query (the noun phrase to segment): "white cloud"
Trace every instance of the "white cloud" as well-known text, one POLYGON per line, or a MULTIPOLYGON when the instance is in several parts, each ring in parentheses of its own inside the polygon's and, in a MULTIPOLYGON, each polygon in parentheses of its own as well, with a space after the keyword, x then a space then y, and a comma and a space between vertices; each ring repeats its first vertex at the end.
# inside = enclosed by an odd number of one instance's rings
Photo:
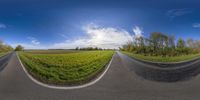
POLYGON ((69 37, 65 34, 59 34, 60 36, 64 38, 68 38, 69 37))
POLYGON ((0 23, 0 29, 4 29, 8 27, 4 24, 0 23))
POLYGON ((185 8, 181 9, 172 9, 168 11, 167 11, 166 15, 172 19, 176 17, 185 15, 193 12, 193 9, 185 8))
POLYGON ((98 47, 102 48, 113 49, 113 48, 118 49, 118 47, 120 47, 124 44, 130 41, 134 41, 135 37, 139 37, 142 36, 143 32, 141 28, 137 26, 136 25, 133 29, 134 34, 132 35, 127 31, 126 30, 112 27, 101 27, 94 24, 90 24, 88 25, 83 27, 83 30, 86 35, 83 37, 81 37, 71 40, 66 39, 65 41, 54 43, 51 44, 53 45, 48 45, 48 46, 40 44, 40 43, 36 38, 32 37, 28 37, 29 40, 31 40, 31 44, 27 43, 15 43, 11 45, 14 47, 15 47, 19 44, 25 47, 25 49, 73 49, 76 47, 98 47))
POLYGON ((142 33, 143 35, 143 33, 142 29, 140 27, 136 26, 133 28, 133 32, 135 33, 135 37, 139 38, 137 37, 143 37, 142 33))
POLYGON ((40 43, 36 38, 32 37, 30 37, 26 38, 32 41, 30 42, 34 45, 40 45, 40 43))
POLYGON ((44 46, 38 45, 37 45, 26 43, 20 42, 22 43, 18 42, 20 43, 14 43, 10 45, 15 48, 17 45, 21 45, 26 49, 47 49, 49 48, 44 46))
POLYGON ((32 37, 27 37, 28 40, 30 40, 30 42, 16 42, 11 44, 11 46, 15 48, 17 45, 21 45, 26 49, 48 49, 48 47, 43 45, 40 45, 40 43, 36 38, 32 37))
MULTIPOLYGON (((119 29, 111 27, 101 27, 94 24, 90 24, 84 27, 83 28, 84 32, 86 33, 86 37, 84 37, 74 40, 68 40, 64 42, 59 43, 55 43, 51 48, 74 48, 78 46, 79 47, 89 47, 89 46, 93 47, 110 48, 117 48, 129 41, 133 41, 133 35, 130 34, 130 33, 123 29, 119 29)), ((136 32, 137 36, 142 34, 142 31, 138 28, 140 27, 136 27, 136 29, 134 29, 136 32)))
POLYGON ((192 27, 196 28, 200 28, 200 23, 197 23, 192 25, 194 26, 192 27))

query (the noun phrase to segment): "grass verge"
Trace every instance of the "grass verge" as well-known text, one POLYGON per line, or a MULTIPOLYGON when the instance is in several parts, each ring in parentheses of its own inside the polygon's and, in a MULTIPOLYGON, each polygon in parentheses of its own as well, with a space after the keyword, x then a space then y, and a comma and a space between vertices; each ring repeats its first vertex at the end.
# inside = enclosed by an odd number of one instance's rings
POLYGON ((7 54, 9 52, 2 52, 1 54, 0 52, 0 57, 1 57, 7 54))
POLYGON ((185 55, 173 57, 169 57, 155 56, 146 56, 139 54, 132 53, 128 52, 121 51, 122 53, 127 55, 131 57, 139 59, 144 60, 155 62, 162 62, 167 63, 174 62, 178 62, 190 60, 200 57, 200 52, 199 54, 195 54, 185 55))
POLYGON ((52 54, 47 51, 49 53, 38 53, 22 52, 18 52, 21 60, 30 74, 37 79, 43 82, 48 84, 65 85, 71 85, 82 84, 89 81, 99 74, 105 67, 108 64, 114 53, 113 51, 91 51, 67 53, 62 53, 64 54, 58 53, 59 54, 52 53, 52 54))

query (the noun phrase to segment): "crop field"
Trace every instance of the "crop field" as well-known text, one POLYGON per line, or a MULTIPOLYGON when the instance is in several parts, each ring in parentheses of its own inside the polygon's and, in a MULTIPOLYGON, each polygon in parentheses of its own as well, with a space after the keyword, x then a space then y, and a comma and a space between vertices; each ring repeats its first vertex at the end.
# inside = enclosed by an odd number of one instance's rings
POLYGON ((104 69, 111 59, 113 54, 114 54, 114 51, 85 51, 81 52, 77 51, 69 52, 57 53, 47 50, 49 51, 38 51, 20 52, 18 53, 20 58, 28 71, 32 76, 41 81, 49 84, 66 85, 82 84, 89 81, 95 77, 104 70, 104 69))
POLYGON ((72 53, 83 52, 85 51, 81 51, 69 50, 27 50, 24 52, 35 54, 63 54, 72 53))
POLYGON ((136 58, 149 61, 158 62, 177 62, 191 60, 197 58, 199 58, 200 56, 199 52, 198 54, 192 54, 179 56, 173 57, 169 57, 155 56, 145 56, 140 54, 136 54, 128 52, 122 52, 122 53, 134 58, 136 58))

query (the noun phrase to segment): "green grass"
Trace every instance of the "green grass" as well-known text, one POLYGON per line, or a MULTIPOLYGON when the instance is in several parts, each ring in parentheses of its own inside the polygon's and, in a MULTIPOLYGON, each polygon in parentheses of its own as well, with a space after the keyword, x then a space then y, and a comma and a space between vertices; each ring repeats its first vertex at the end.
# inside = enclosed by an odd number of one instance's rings
POLYGON ((7 52, 2 52, 1 54, 0 52, 0 57, 1 57, 7 54, 7 52))
POLYGON ((195 54, 185 55, 172 57, 168 57, 154 56, 145 56, 140 54, 136 54, 128 52, 124 52, 124 50, 122 53, 134 58, 136 58, 149 61, 158 62, 166 62, 164 63, 173 62, 177 62, 190 60, 200 57, 200 52, 199 54, 195 54))
POLYGON ((90 80, 100 73, 108 63, 112 57, 114 53, 113 51, 96 51, 72 52, 58 53, 57 55, 54 51, 52 54, 49 50, 44 53, 46 51, 42 51, 43 53, 36 51, 37 52, 33 53, 35 51, 29 52, 19 52, 19 56, 26 68, 29 72, 31 74, 36 78, 43 82, 51 84, 67 85, 80 84, 81 84, 90 80))

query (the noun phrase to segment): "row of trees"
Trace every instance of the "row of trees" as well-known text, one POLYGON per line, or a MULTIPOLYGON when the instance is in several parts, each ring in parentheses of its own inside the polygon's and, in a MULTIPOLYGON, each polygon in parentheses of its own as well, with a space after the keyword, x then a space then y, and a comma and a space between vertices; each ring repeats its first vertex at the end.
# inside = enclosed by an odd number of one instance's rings
POLYGON ((86 51, 90 50, 88 51, 99 50, 116 50, 114 49, 106 49, 95 47, 81 47, 83 48, 76 47, 75 50, 88 50, 86 51))
POLYGON ((4 42, 0 40, 0 53, 2 52, 6 52, 11 51, 14 49, 9 45, 5 44, 4 42))
POLYGON ((82 48, 76 47, 75 50, 104 50, 102 48, 94 47, 86 47, 82 48))
POLYGON ((141 36, 142 37, 136 37, 135 36, 134 41, 129 42, 126 44, 122 46, 123 47, 119 50, 132 52, 134 53, 147 55, 156 56, 172 56, 185 55, 199 53, 200 51, 200 41, 195 40, 191 39, 185 40, 181 38, 178 39, 178 41, 175 41, 175 37, 173 36, 164 34, 160 32, 155 32, 151 33, 149 38, 145 38, 141 36))
POLYGON ((4 43, 4 42, 0 40, 0 53, 5 52, 13 51, 13 50, 17 51, 21 51, 24 50, 24 47, 20 45, 18 45, 15 49, 11 48, 13 47, 9 45, 4 43))

